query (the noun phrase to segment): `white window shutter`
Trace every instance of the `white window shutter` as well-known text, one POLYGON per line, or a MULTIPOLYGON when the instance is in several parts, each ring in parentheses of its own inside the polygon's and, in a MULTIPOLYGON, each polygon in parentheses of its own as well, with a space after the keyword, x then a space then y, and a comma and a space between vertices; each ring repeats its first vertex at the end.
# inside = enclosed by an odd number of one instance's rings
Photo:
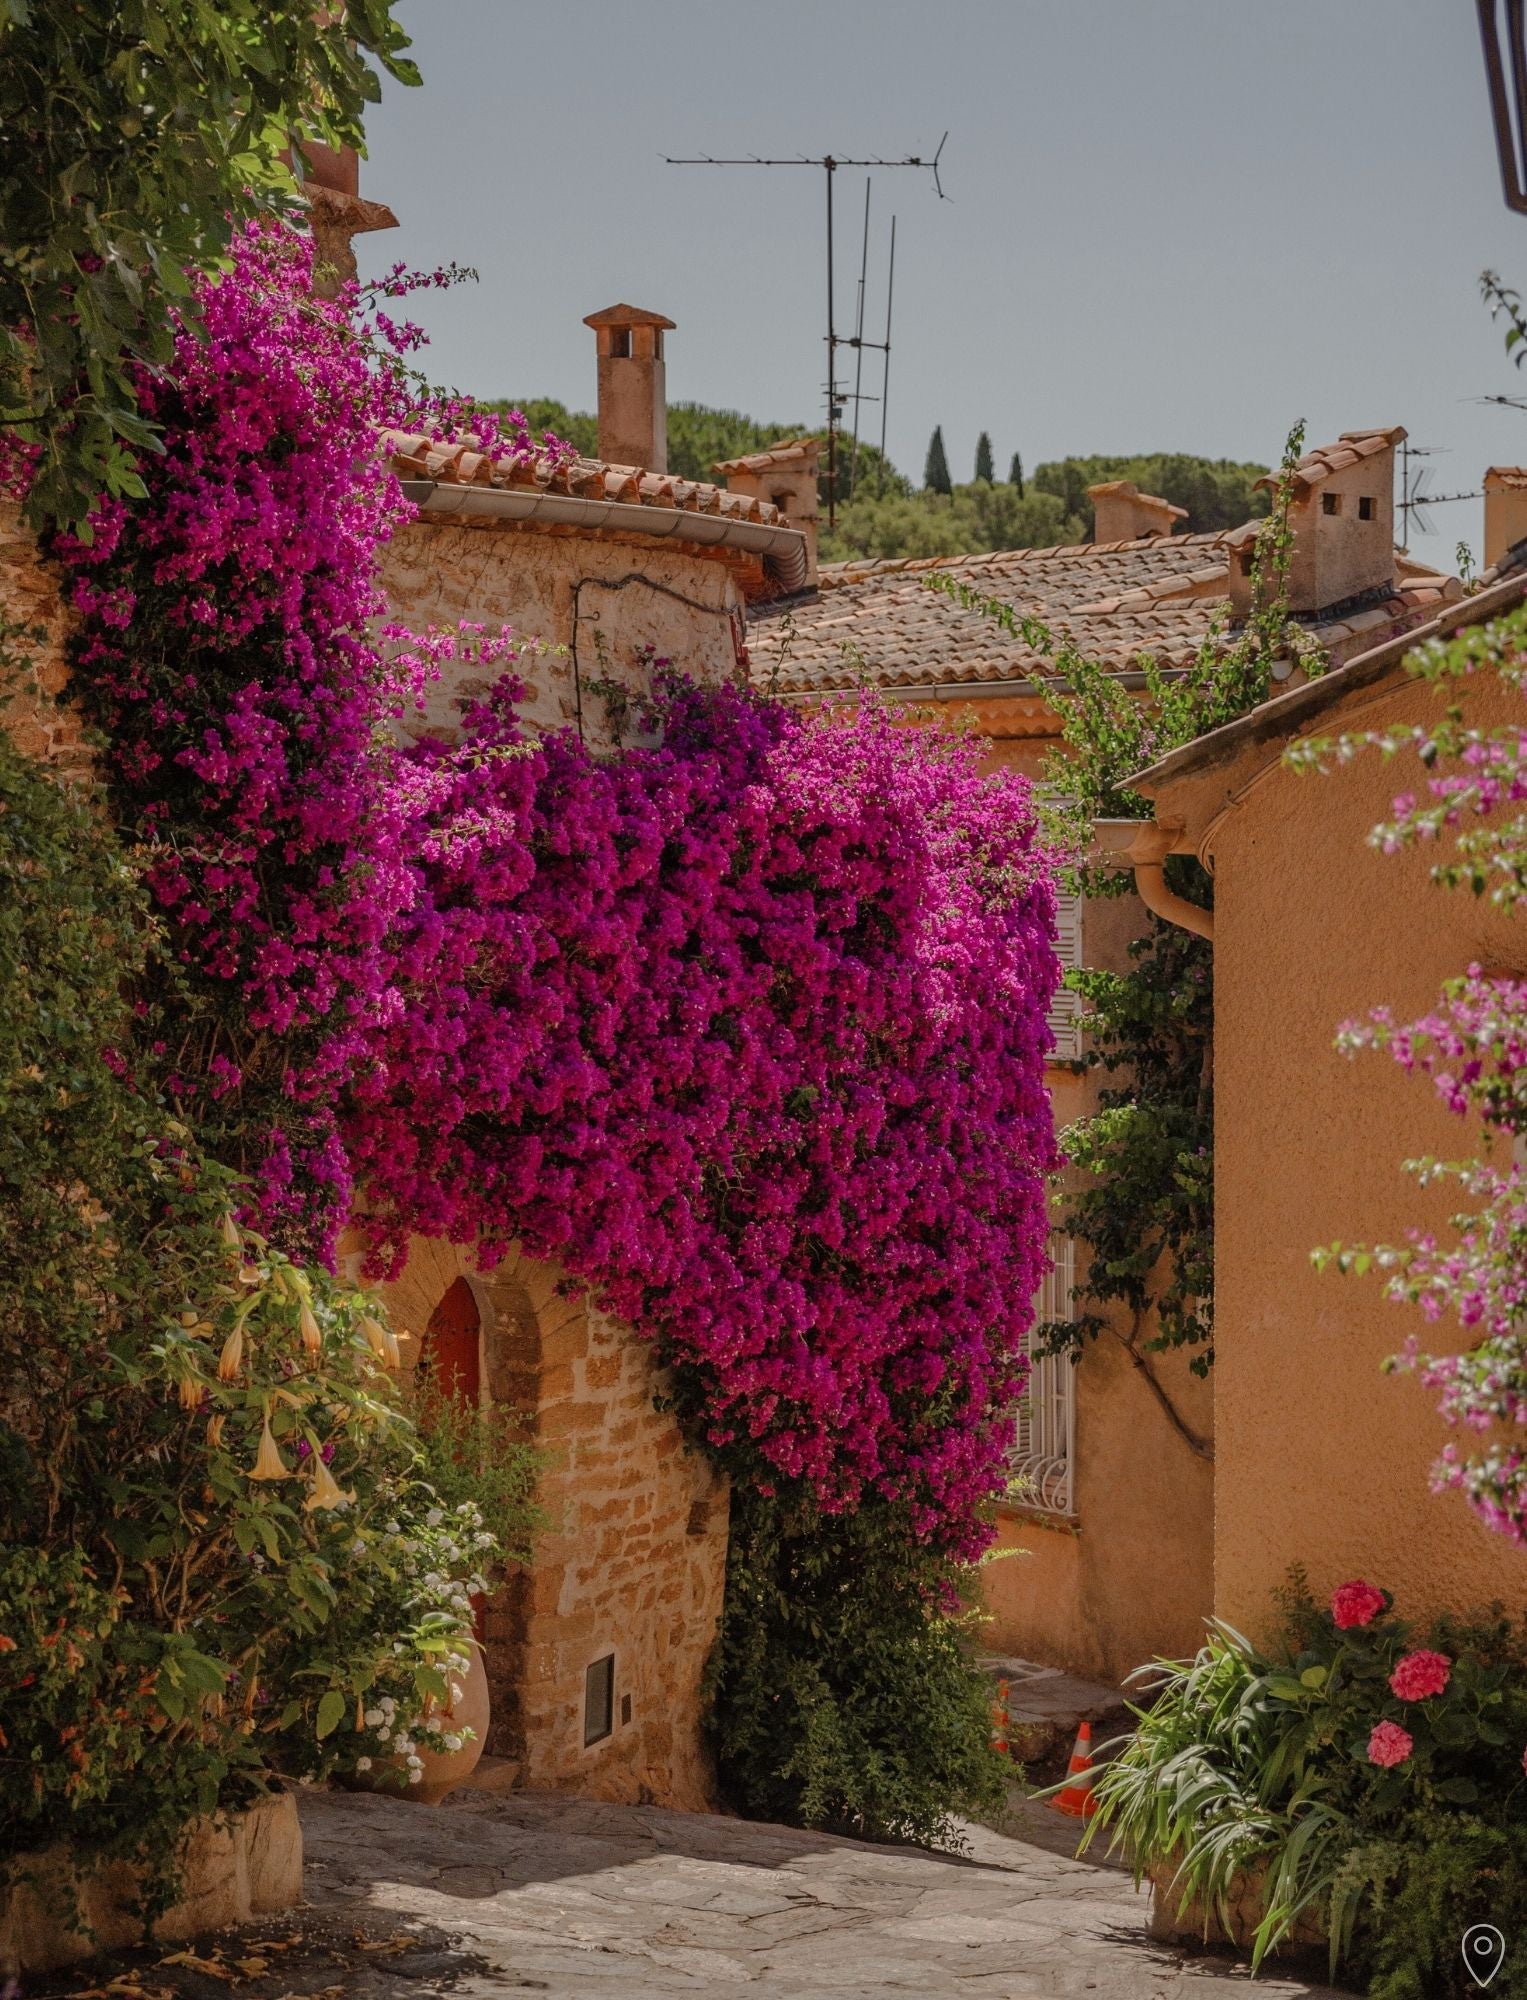
POLYGON ((1026 1482, 1026 1490, 1017 1497, 1019 1506, 1064 1517, 1074 1515, 1075 1403, 1076 1366, 1068 1355, 1034 1354, 1033 1329, 1044 1322, 1068 1319, 1073 1311, 1075 1249, 1072 1238, 1058 1235, 1051 1238, 1051 1265, 1034 1300, 1034 1320, 1029 1332, 1030 1375, 1019 1409, 1009 1469, 1026 1482))
MULTIPOLYGON (((1086 1006, 1083 996, 1065 986, 1059 986, 1052 998, 1047 1018, 1054 1037, 1053 1059, 1078 1060, 1083 1053, 1080 1021, 1086 1006)), ((1083 963, 1083 897, 1056 889, 1057 956, 1063 973, 1080 968, 1083 963)))

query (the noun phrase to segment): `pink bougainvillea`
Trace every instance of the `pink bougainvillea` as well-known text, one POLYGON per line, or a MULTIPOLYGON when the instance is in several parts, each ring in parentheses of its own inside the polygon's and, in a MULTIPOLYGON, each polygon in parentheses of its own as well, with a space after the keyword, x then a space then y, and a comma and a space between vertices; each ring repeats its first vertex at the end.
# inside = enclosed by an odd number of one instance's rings
POLYGON ((1393 1768, 1407 1761, 1414 1751, 1414 1738, 1394 1721, 1382 1720, 1373 1727, 1367 1746, 1367 1758, 1370 1763, 1381 1768, 1393 1768))
POLYGON ((714 1449, 811 1488, 827 1506, 851 1505, 867 1485, 907 1502, 920 1529, 974 1549, 978 1504, 999 1485, 1031 1304, 1045 1259, 1044 1177, 1055 1161, 1043 1071, 1054 963, 1052 895, 1024 782, 979 778, 972 749, 949 735, 903 728, 871 703, 810 723, 734 690, 697 690, 671 678, 662 689, 663 746, 596 763, 574 738, 553 737, 520 755, 509 681, 471 717, 461 750, 428 742, 401 763, 398 785, 429 829, 416 843, 425 890, 399 935, 403 1011, 380 1032, 346 1129, 375 1241, 396 1247, 415 1229, 556 1257, 607 1306, 653 1337, 677 1372, 679 1405, 714 1449))
POLYGON ((1366 1627, 1385 1610, 1386 1598, 1382 1591, 1363 1580, 1357 1579, 1345 1583, 1334 1592, 1331 1601, 1331 1614, 1337 1627, 1343 1629, 1366 1627))
POLYGON ((1397 1661, 1389 1677, 1390 1690, 1401 1700, 1416 1701, 1439 1695, 1445 1691, 1451 1675, 1452 1663, 1448 1656, 1436 1651, 1422 1649, 1405 1655, 1397 1661))
MULTIPOLYGON (((378 648, 375 552, 408 510, 374 449, 380 425, 459 422, 459 410, 421 411, 401 370, 377 365, 378 341, 415 339, 390 321, 357 338, 353 291, 331 305, 310 297, 302 239, 252 228, 206 299, 204 340, 183 341, 173 381, 145 386, 166 456, 145 468, 149 501, 101 509, 92 545, 64 544, 82 620, 76 674, 108 742, 116 802, 142 846, 175 973, 149 997, 162 1085, 190 1105, 218 1150, 251 1168, 259 1216, 290 1243, 326 1251, 358 1187, 379 1262, 396 1258, 412 1232, 477 1239, 488 1258, 517 1238, 655 1341, 691 1429, 739 1470, 845 1508, 871 1489, 904 1505, 914 1532, 966 1556, 983 1543, 982 1504, 999 1486, 1046 1235, 1044 1178, 1056 1158, 1043 1067, 1054 983, 1053 894, 1025 782, 979 777, 970 747, 864 704, 811 722, 737 690, 695 690, 675 674, 659 690, 661 745, 597 761, 574 736, 524 740, 508 638, 467 629, 378 648), (492 690, 466 719, 464 741, 395 747, 387 723, 464 646, 492 690)), ((526 449, 515 426, 489 449, 526 449)))

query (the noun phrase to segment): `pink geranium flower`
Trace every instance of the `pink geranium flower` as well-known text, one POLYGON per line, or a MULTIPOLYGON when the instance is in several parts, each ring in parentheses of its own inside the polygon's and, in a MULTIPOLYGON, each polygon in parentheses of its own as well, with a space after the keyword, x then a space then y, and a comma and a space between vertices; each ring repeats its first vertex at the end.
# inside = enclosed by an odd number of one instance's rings
POLYGON ((1385 1609, 1385 1593, 1363 1580, 1357 1579, 1345 1583, 1334 1592, 1331 1601, 1331 1611, 1337 1628, 1348 1629, 1366 1626, 1385 1609))
POLYGON ((1374 1726, 1367 1747, 1367 1756, 1370 1763, 1381 1768, 1391 1768, 1405 1762, 1413 1753, 1414 1743, 1412 1736, 1396 1723, 1385 1719, 1374 1726))
POLYGON ((1389 1678, 1390 1688, 1398 1698, 1408 1701, 1420 1700, 1442 1693, 1448 1685, 1452 1664, 1447 1656, 1435 1651, 1420 1650, 1400 1658, 1389 1678))

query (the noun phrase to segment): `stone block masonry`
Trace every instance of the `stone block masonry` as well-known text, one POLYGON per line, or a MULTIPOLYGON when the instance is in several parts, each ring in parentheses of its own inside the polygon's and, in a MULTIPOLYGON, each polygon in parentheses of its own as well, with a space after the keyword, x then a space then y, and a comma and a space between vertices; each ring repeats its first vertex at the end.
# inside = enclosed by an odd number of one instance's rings
POLYGON ((62 600, 60 572, 43 555, 16 502, 0 501, 0 616, 10 625, 39 633, 38 638, 13 641, 16 650, 29 664, 17 680, 0 682, 0 725, 23 753, 78 781, 89 782, 93 764, 81 717, 68 698, 68 669, 65 650, 71 622, 62 600))
POLYGON ((563 1292, 558 1267, 515 1253, 490 1271, 477 1273, 468 1248, 415 1238, 401 1279, 381 1289, 409 1365, 416 1364, 440 1300, 463 1277, 479 1306, 482 1399, 545 1454, 539 1497, 549 1520, 528 1570, 512 1578, 488 1605, 483 1630, 494 1713, 487 1748, 518 1763, 521 1785, 619 1802, 702 1808, 713 1800, 713 1777, 704 1744, 702 1682, 722 1606, 729 1511, 728 1489, 703 1456, 688 1449, 672 1414, 658 1407, 665 1384, 648 1347, 630 1328, 563 1292), (608 1671, 608 1729, 602 1708, 608 1671))

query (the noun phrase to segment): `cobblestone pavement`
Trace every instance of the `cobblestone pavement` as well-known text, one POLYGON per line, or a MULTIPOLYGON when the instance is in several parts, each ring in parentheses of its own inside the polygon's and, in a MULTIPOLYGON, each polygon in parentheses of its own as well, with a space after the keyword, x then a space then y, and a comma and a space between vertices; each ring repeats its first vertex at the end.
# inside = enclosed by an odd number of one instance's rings
POLYGON ((670 1996, 766 1995, 768 2000, 893 2000, 893 1996, 982 2000, 1230 2000, 1339 2000, 1327 1987, 1268 1973, 1250 1987, 1243 1970, 1222 1957, 1186 1955, 1145 1941, 1144 1902, 1118 1867, 1072 1857, 1073 1825, 1027 1801, 1012 1811, 1003 1834, 974 1826, 967 1858, 872 1845, 732 1819, 523 1794, 458 1793, 434 1809, 382 1797, 311 1792, 302 1796, 307 1895, 314 1914, 339 1926, 399 1926, 450 1938, 460 1955, 449 1984, 454 2000, 535 1991, 564 2000, 670 2000, 670 1996))

